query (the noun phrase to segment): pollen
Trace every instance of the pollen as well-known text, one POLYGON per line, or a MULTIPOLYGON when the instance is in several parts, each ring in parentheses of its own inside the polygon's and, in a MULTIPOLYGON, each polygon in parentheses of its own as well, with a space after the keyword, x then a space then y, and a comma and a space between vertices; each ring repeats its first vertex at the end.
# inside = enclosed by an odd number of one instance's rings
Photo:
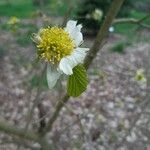
POLYGON ((51 28, 50 27, 40 30, 39 36, 40 38, 39 42, 37 44, 38 51, 37 52, 38 57, 45 60, 50 62, 54 64, 58 64, 62 58, 71 54, 75 46, 75 45, 68 32, 67 32, 62 28, 57 27, 53 27, 51 28))

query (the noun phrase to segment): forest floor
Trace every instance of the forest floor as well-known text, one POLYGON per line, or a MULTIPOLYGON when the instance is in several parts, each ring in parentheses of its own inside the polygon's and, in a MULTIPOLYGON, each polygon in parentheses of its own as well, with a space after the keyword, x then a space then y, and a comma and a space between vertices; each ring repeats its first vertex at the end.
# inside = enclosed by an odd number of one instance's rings
MULTIPOLYGON (((49 142, 52 143, 56 150, 150 150, 150 98, 149 91, 147 91, 148 83, 141 83, 135 79, 137 70, 143 69, 147 78, 149 69, 148 65, 150 56, 150 43, 144 39, 148 39, 150 31, 146 30, 141 30, 136 33, 137 39, 126 45, 121 53, 115 52, 110 50, 116 43, 125 40, 130 41, 120 34, 111 33, 107 40, 107 42, 98 54, 88 72, 89 76, 89 84, 87 90, 78 98, 71 98, 61 112, 59 117, 55 123, 52 132, 48 134, 49 142)), ((1 28, 0 31, 0 115, 0 120, 7 121, 19 128, 25 128, 29 106, 31 107, 37 91, 37 77, 40 73, 42 65, 34 63, 36 49, 30 39, 31 30, 25 28, 20 28, 15 32, 1 28)), ((58 99, 63 95, 64 91, 62 87, 58 85, 57 89, 51 91, 48 89, 44 79, 41 91, 40 101, 45 111, 45 120, 47 121, 48 117, 51 116, 58 99)), ((12 143, 18 139, 14 136, 11 137, 1 133, 0 136, 0 150, 19 150, 18 145, 12 143)), ((29 128, 35 130, 38 128, 39 124, 38 109, 35 108, 32 121, 29 128)), ((84 45, 90 47, 93 41, 93 38, 86 37, 84 45)), ((21 146, 20 150, 27 149, 21 146)), ((65 86, 65 80, 62 85, 65 86)))

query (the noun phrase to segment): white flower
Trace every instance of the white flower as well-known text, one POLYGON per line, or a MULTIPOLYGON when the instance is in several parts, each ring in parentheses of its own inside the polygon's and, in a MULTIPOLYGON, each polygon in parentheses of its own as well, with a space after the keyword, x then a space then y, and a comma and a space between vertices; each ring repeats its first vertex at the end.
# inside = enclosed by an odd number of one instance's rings
POLYGON ((82 25, 77 25, 77 21, 69 20, 71 21, 68 21, 66 26, 64 29, 57 27, 56 27, 41 29, 38 34, 35 34, 34 40, 37 44, 38 51, 37 52, 38 57, 44 59, 48 62, 47 73, 47 77, 48 85, 50 89, 54 87, 61 74, 65 73, 63 74, 69 75, 73 74, 73 68, 79 64, 84 62, 83 61, 89 48, 83 48, 79 47, 83 41, 83 36, 81 32, 82 25))
POLYGON ((100 21, 102 18, 103 14, 102 10, 98 9, 95 9, 92 13, 92 18, 95 20, 100 21))

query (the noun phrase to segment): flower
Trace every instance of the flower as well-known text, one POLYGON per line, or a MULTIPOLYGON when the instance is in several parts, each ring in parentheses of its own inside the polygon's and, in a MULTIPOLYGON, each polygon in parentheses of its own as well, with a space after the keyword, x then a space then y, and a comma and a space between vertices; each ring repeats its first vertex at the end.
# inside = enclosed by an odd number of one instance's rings
POLYGON ((100 21, 102 18, 103 14, 102 10, 98 9, 95 9, 92 13, 92 18, 95 20, 100 21))
POLYGON ((39 34, 34 34, 33 40, 36 44, 38 48, 37 53, 38 58, 43 59, 48 62, 47 73, 47 79, 49 88, 53 88, 55 85, 61 74, 63 73, 67 75, 72 75, 73 73, 73 68, 79 64, 82 63, 89 48, 84 48, 78 47, 82 44, 83 38, 81 31, 82 26, 81 25, 77 25, 77 21, 69 20, 71 21, 68 21, 66 26, 65 28, 55 27, 49 27, 41 29, 38 33, 39 34))
POLYGON ((20 21, 21 20, 16 17, 15 16, 11 17, 8 21, 7 24, 12 25, 18 24, 20 21))
POLYGON ((136 71, 135 80, 141 83, 143 83, 147 82, 147 80, 145 76, 144 71, 143 69, 139 69, 136 71))
POLYGON ((87 14, 86 17, 86 19, 94 19, 96 21, 101 21, 101 20, 103 16, 103 11, 99 9, 95 9, 94 12, 93 10, 91 14, 87 14))

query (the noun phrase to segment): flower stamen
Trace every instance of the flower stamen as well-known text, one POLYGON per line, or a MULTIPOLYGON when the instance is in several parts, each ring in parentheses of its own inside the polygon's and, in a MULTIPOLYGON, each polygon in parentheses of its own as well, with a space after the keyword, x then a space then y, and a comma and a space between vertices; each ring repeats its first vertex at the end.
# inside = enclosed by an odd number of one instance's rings
POLYGON ((75 45, 68 32, 67 33, 64 29, 57 27, 51 27, 53 28, 47 27, 49 28, 42 29, 39 34, 38 37, 39 35, 40 39, 37 45, 38 51, 37 55, 38 55, 39 58, 45 59, 45 60, 50 62, 54 64, 58 64, 62 58, 68 55, 70 55, 75 47, 75 45))

